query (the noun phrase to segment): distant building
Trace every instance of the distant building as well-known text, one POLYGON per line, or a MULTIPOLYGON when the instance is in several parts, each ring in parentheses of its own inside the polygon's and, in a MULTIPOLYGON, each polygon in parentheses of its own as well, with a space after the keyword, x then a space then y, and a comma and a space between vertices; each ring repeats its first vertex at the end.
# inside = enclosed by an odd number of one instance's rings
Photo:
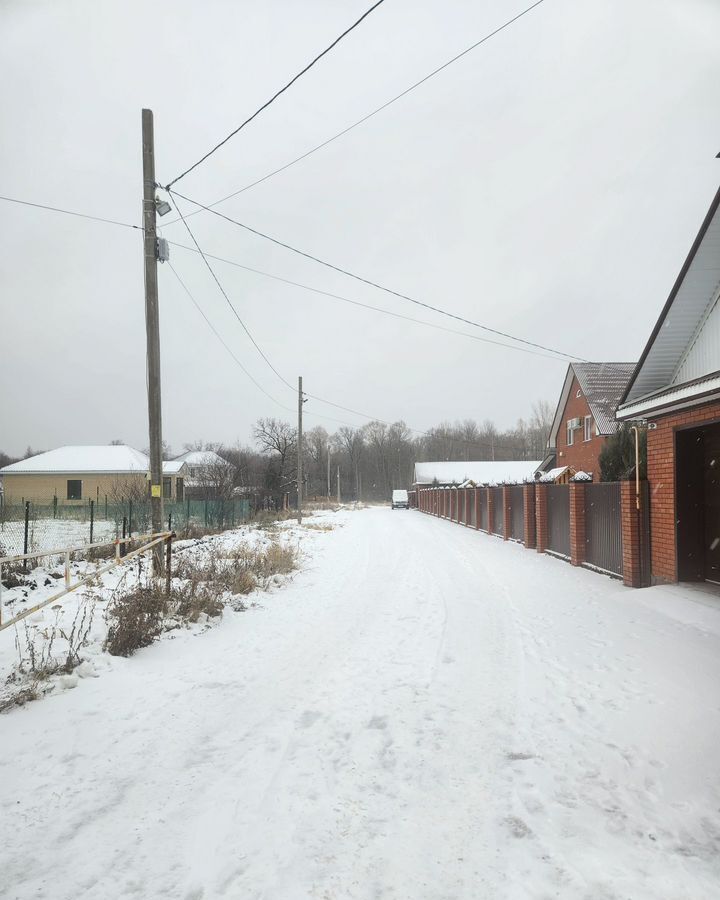
POLYGON ((605 442, 618 428, 615 412, 635 368, 635 363, 599 362, 574 362, 569 365, 552 424, 548 442, 548 452, 540 467, 541 472, 568 467, 575 472, 583 471, 591 475, 596 482, 600 477, 599 456, 605 442))
MULTIPOLYGON (((54 498, 65 504, 80 504, 102 499, 106 496, 119 499, 128 496, 149 493, 149 460, 144 453, 124 445, 107 446, 67 446, 58 448, 9 465, 0 470, 4 489, 4 503, 14 503, 23 500, 48 501, 54 498)), ((185 463, 174 463, 163 463, 163 492, 166 499, 183 500, 185 463)))
POLYGON ((213 450, 190 450, 180 455, 171 462, 181 464, 186 467, 185 486, 188 493, 195 497, 206 497, 227 496, 232 493, 235 468, 226 460, 213 450))

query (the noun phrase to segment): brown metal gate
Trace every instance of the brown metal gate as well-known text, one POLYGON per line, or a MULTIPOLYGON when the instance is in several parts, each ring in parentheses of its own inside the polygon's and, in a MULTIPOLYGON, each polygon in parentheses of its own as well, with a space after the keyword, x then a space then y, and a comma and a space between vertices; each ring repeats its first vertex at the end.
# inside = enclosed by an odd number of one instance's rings
POLYGON ((491 533, 503 536, 504 532, 503 523, 504 525, 504 514, 503 491, 503 487, 494 487, 490 489, 493 497, 493 521, 491 524, 491 533))
POLYGON ((621 486, 619 482, 587 484, 585 488, 585 535, 586 539, 585 558, 586 563, 611 574, 622 576, 623 568, 622 522, 621 513, 621 486))
POLYGON ((548 550, 564 557, 570 558, 570 520, 569 497, 569 486, 565 484, 550 484, 546 486, 547 498, 548 550))
POLYGON ((488 531, 488 493, 486 488, 480 488, 480 528, 483 530, 488 531))
POLYGON ((524 490, 523 485, 513 485, 508 488, 510 499, 510 507, 511 511, 510 524, 510 537, 514 540, 522 542, 524 539, 524 490))

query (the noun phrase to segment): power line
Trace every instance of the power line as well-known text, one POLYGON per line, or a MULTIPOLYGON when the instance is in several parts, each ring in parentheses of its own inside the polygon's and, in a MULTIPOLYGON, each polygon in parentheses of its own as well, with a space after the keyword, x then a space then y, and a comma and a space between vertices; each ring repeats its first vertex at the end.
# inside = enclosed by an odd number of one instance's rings
MULTIPOLYGON (((369 120, 428 81, 441 72, 507 28, 545 1, 539 0, 506 22, 465 49, 395 96, 361 118, 297 157, 276 169, 209 205, 212 208, 253 188, 288 169, 322 149, 369 120)), ((199 209, 187 215, 195 215, 204 210, 199 209)), ((177 219, 167 224, 173 224, 177 219)))
POLYGON ((256 118, 261 112, 267 108, 320 60, 327 54, 351 32, 362 23, 362 21, 384 2, 384 0, 378 0, 366 12, 341 34, 325 49, 320 53, 286 84, 228 135, 196 162, 167 184, 167 189, 184 177, 200 165, 256 118))
MULTIPOLYGON (((168 262, 169 267, 180 284, 207 324, 238 366, 263 394, 283 410, 293 414, 293 410, 285 406, 263 388, 240 361, 207 316, 173 266, 168 262)), ((304 390, 304 395, 317 401, 368 420, 377 422, 391 428, 393 423, 334 402, 304 390)), ((463 443, 477 448, 492 449, 516 449, 505 445, 494 445, 454 438, 457 443, 463 443)), ((307 414, 352 428, 358 427, 347 422, 309 410, 307 414)), ((410 431, 423 436, 432 437, 431 432, 418 429, 403 423, 410 431)))
POLYGON ((247 377, 262 393, 278 406, 282 409, 288 412, 293 412, 290 408, 285 406, 268 392, 262 386, 252 375, 238 358, 208 317, 174 267, 169 260, 168 265, 173 274, 191 301, 215 335, 235 362, 247 377))
MULTIPOLYGON (((284 378, 271 362, 256 341, 243 320, 238 313, 200 246, 185 219, 175 199, 174 200, 175 206, 194 244, 211 274, 213 279, 221 292, 231 310, 260 355, 278 378, 287 386, 294 391, 294 387, 284 378)), ((174 191, 171 195, 175 198, 174 191)))
MULTIPOLYGON (((175 191, 169 193, 174 197, 178 196, 187 201, 238 227, 325 267, 396 297, 410 302, 416 305, 468 325, 531 347, 580 362, 581 358, 550 347, 515 336, 511 334, 482 324, 419 300, 409 295, 384 286, 379 283, 322 259, 243 223, 175 191)), ((186 229, 188 223, 183 219, 186 229)))
POLYGON ((62 208, 47 205, 5 196, 0 196, 0 200, 25 206, 47 210, 96 221, 103 223, 144 231, 143 227, 128 223, 96 216, 62 208))
MULTIPOLYGON (((292 409, 284 405, 268 392, 252 375, 238 358, 208 317, 172 264, 168 261, 169 267, 187 295, 214 334, 234 361, 253 384, 267 397, 285 412, 294 413, 292 409)), ((307 414, 315 417, 320 418, 350 427, 355 427, 344 421, 308 410, 307 414)))
MULTIPOLYGON (((249 272, 329 298, 344 302, 351 305, 370 310, 404 321, 412 322, 426 327, 467 338, 476 341, 558 361, 558 357, 530 348, 509 344, 423 320, 382 308, 308 285, 216 255, 206 252, 207 258, 239 268, 249 272)), ((167 241, 172 246, 194 253, 198 252, 195 248, 173 241, 167 241)))

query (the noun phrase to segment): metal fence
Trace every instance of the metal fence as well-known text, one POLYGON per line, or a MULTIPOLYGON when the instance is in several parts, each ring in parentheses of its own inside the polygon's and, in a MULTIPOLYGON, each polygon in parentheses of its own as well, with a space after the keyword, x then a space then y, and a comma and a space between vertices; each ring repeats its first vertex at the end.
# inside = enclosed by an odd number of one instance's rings
POLYGON ((519 541, 524 541, 524 490, 523 485, 513 485, 508 488, 510 499, 511 514, 510 521, 510 535, 511 539, 519 541))
POLYGON ((585 488, 585 562, 606 572, 620 576, 623 574, 623 555, 621 505, 621 486, 619 482, 587 484, 585 488))
POLYGON ((488 531, 488 498, 486 489, 481 489, 480 496, 480 528, 483 530, 488 531))
POLYGON ((469 522, 468 523, 471 527, 476 528, 477 526, 477 505, 476 501, 478 492, 477 489, 470 489, 468 493, 470 508, 469 522))
MULTIPOLYGON (((151 509, 149 500, 103 498, 78 504, 65 503, 53 497, 45 500, 9 501, 0 504, 0 556, 34 552, 50 547, 112 539, 116 537, 147 532, 150 526, 151 509)), ((215 529, 234 527, 252 517, 249 499, 205 500, 187 498, 181 502, 164 501, 164 525, 180 534, 191 526, 215 529)))
POLYGON ((569 496, 569 486, 565 484, 548 484, 547 489, 547 515, 548 549, 556 554, 570 558, 570 519, 569 496))
POLYGON ((493 534, 504 535, 504 512, 503 487, 490 487, 493 500, 493 513, 491 527, 490 529, 493 534))

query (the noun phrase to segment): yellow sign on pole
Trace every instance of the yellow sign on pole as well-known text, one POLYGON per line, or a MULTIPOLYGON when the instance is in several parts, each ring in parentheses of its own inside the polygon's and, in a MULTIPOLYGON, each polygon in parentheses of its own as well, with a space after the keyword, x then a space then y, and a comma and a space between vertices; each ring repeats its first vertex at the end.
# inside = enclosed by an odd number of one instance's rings
POLYGON ((160 498, 162 495, 162 490, 161 485, 153 484, 151 487, 151 496, 160 498))

